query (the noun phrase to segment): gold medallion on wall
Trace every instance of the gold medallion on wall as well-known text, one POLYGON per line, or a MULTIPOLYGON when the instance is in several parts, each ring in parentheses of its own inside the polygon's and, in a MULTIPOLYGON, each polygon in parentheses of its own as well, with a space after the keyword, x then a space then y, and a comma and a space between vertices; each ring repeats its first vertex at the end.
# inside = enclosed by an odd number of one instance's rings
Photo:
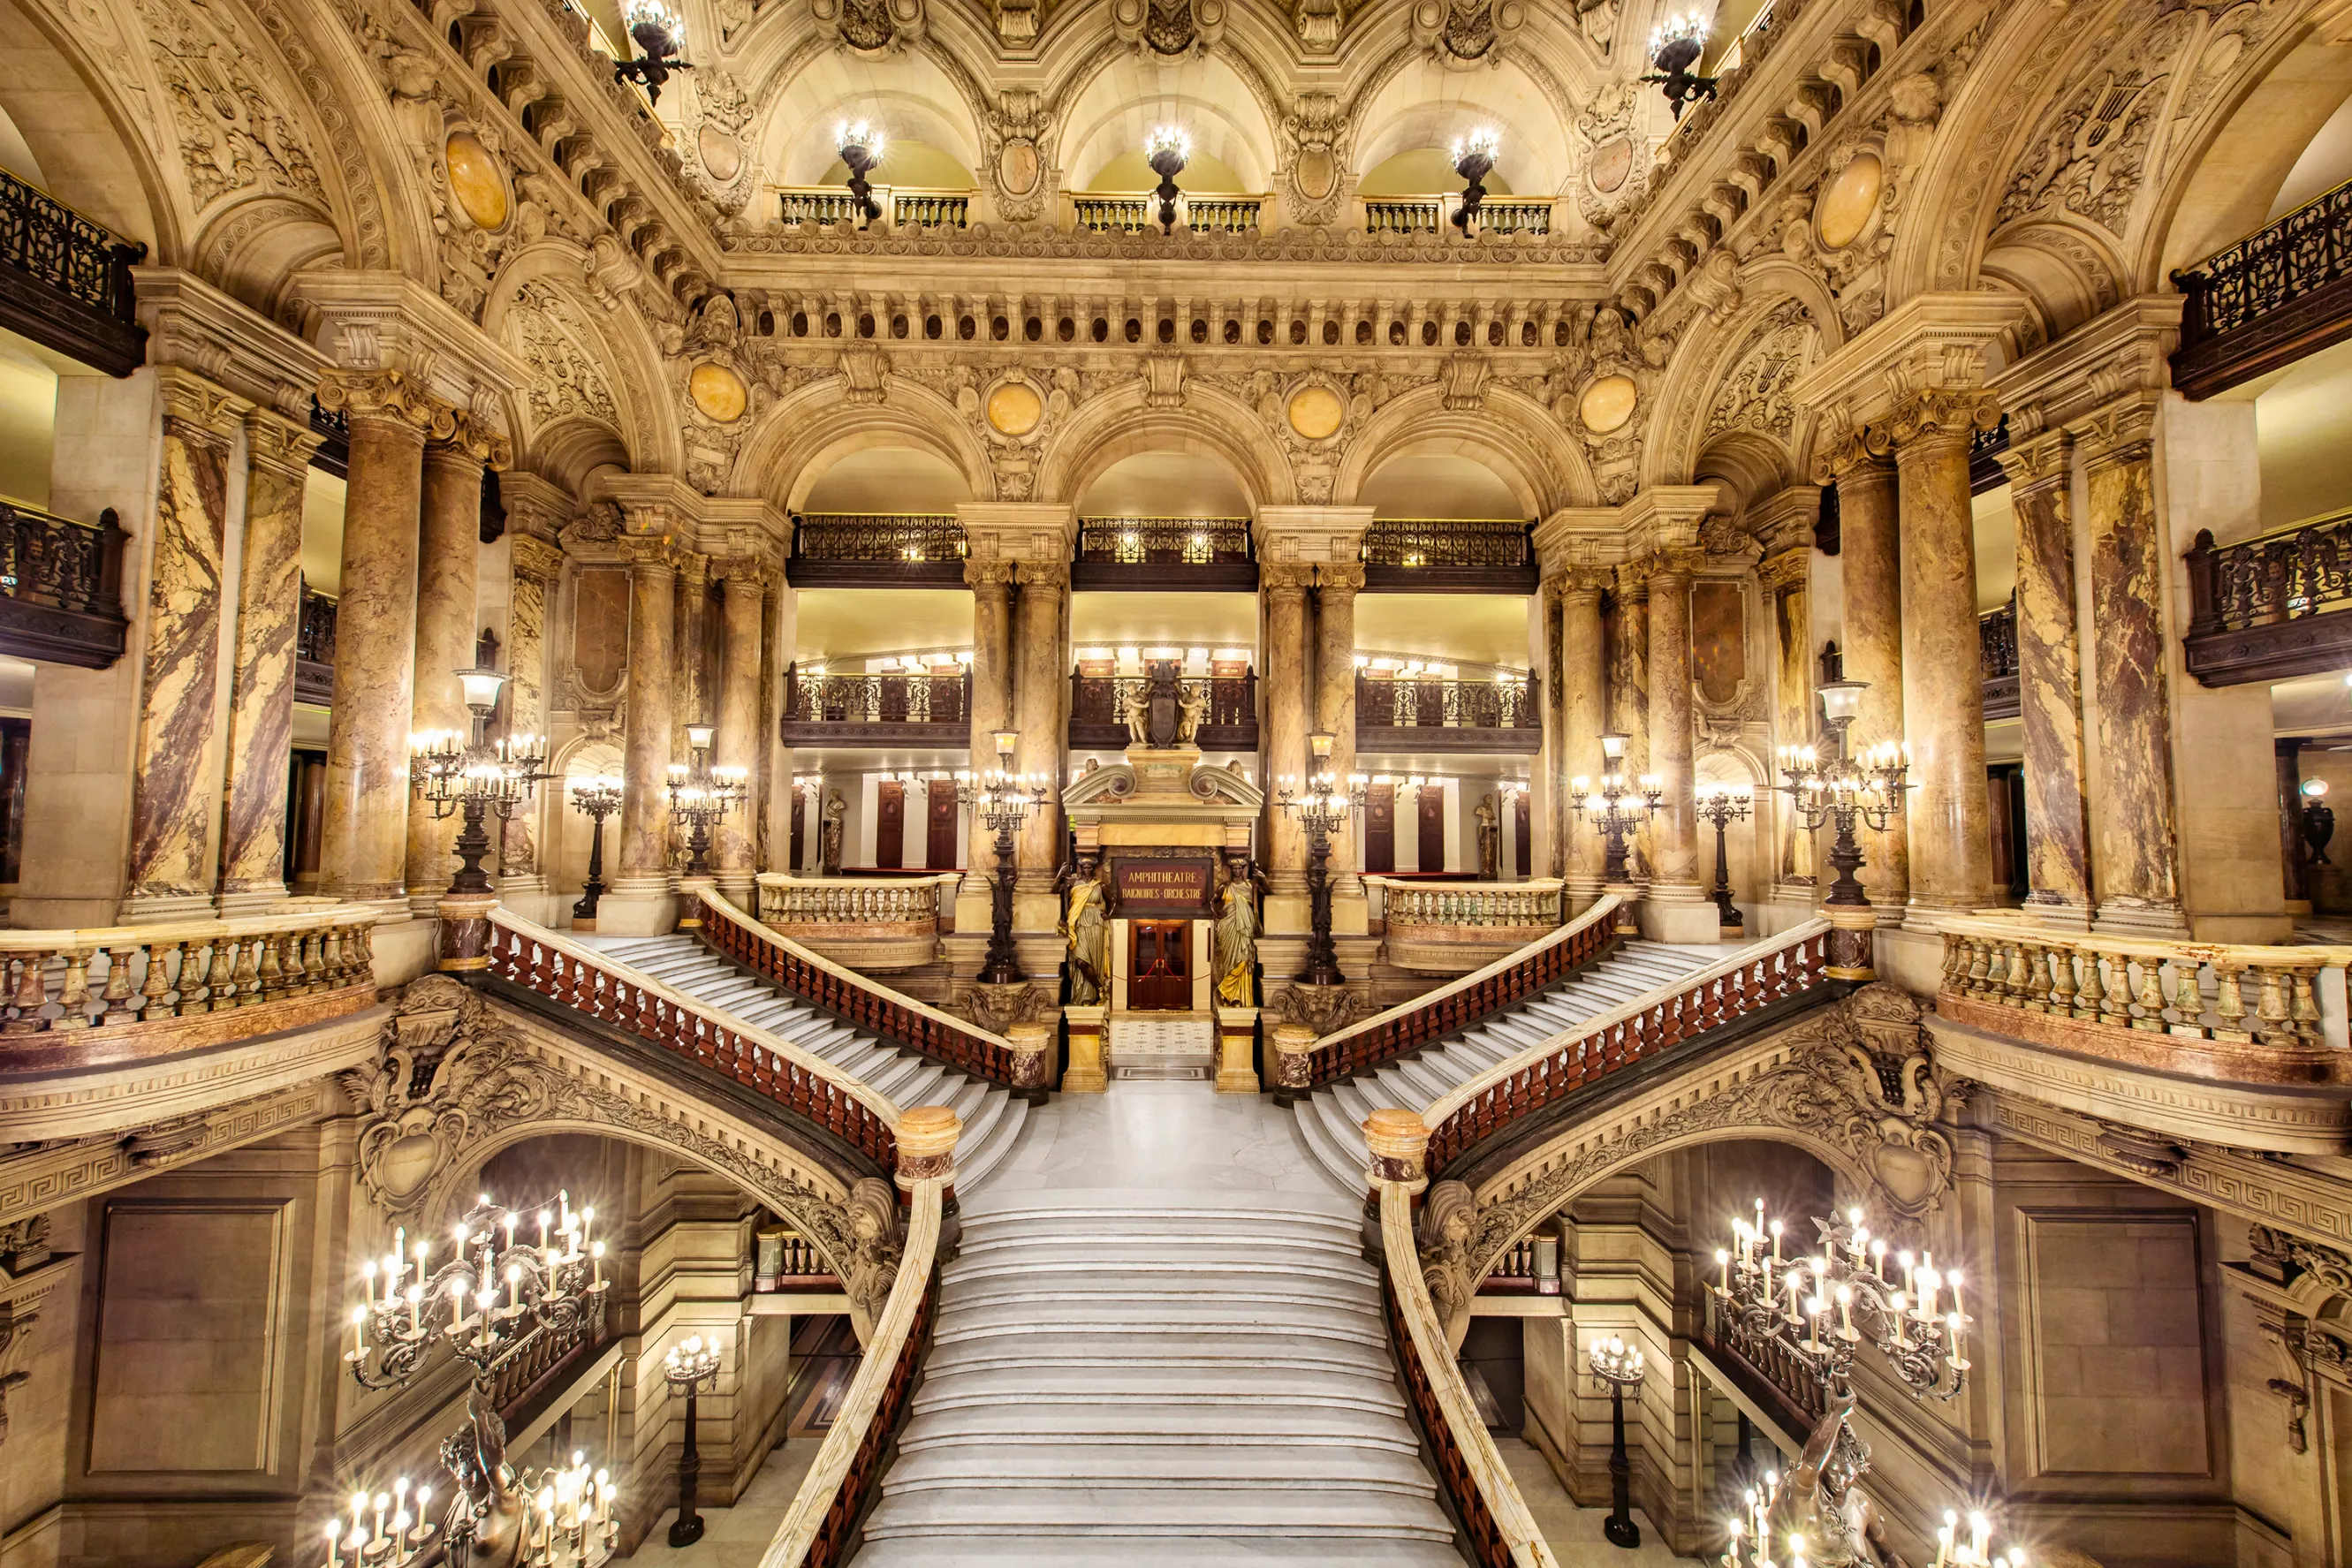
POLYGON ((716 423, 732 423, 744 414, 749 402, 749 388, 739 372, 730 367, 712 360, 695 364, 688 376, 688 394, 695 407, 702 415, 716 423))
POLYGON ((1815 238, 1825 250, 1839 251, 1869 235, 1878 225, 1881 198, 1885 187, 1884 162, 1874 151, 1862 150, 1854 152, 1824 181, 1817 195, 1813 217, 1815 238))
POLYGON ((1623 428, 1633 418, 1639 402, 1639 387, 1631 376, 1621 371, 1599 376, 1587 385, 1578 400, 1578 417, 1587 432, 1596 435, 1607 435, 1623 428))
POLYGON ((446 135, 444 150, 445 168, 452 197, 461 212, 477 227, 489 232, 504 227, 511 212, 512 201, 501 162, 474 131, 458 127, 446 135))
POLYGON ((1044 415, 1044 401, 1035 388, 1024 381, 1006 380, 991 390, 985 401, 985 414, 990 426, 1001 435, 1016 438, 1026 437, 1036 430, 1044 415))
POLYGON ((1346 419, 1347 405, 1337 390, 1318 381, 1301 386, 1291 394, 1285 408, 1289 427, 1299 438, 1310 442, 1323 442, 1336 435, 1346 419))

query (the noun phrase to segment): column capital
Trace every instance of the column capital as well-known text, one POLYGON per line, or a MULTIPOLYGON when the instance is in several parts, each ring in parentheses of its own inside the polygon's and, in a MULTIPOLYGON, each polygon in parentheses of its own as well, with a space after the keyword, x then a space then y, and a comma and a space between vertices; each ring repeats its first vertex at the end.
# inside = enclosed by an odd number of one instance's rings
POLYGON ((249 462, 274 469, 298 479, 306 474, 310 459, 324 438, 308 426, 266 408, 249 408, 244 416, 249 462))
POLYGON ((436 401, 431 423, 428 458, 437 452, 503 472, 510 464, 513 451, 509 438, 469 410, 451 406, 436 401))
POLYGON ((552 582, 560 574, 564 554, 560 546, 551 540, 530 533, 513 533, 509 537, 511 568, 516 576, 544 583, 552 582))
POLYGON ((1317 563, 1293 559, 1284 560, 1262 561, 1260 567, 1260 585, 1265 592, 1301 596, 1315 581, 1317 563))
POLYGON ((186 271, 168 267, 140 267, 132 271, 139 319, 148 330, 148 362, 156 366, 201 366, 209 379, 234 393, 299 422, 305 418, 320 374, 330 361, 318 349, 186 271))
POLYGON ((1777 592, 1806 586, 1809 582, 1811 551, 1808 546, 1786 549, 1766 558, 1757 568, 1759 584, 1768 592, 1777 592))
POLYGON ((175 365, 157 368, 157 385, 163 400, 163 417, 183 438, 226 447, 253 404, 191 371, 175 365))
POLYGON ((644 534, 631 534, 622 538, 618 542, 622 556, 633 574, 661 574, 674 576, 677 573, 681 554, 667 537, 644 534))
POLYGON ((1025 559, 1015 562, 1015 579, 1024 590, 1049 588, 1067 592, 1071 580, 1071 564, 1066 559, 1048 560, 1025 559))
POLYGON ((1848 431, 1826 440, 1815 449, 1811 473, 1816 486, 1837 484, 1843 486, 1858 479, 1892 476, 1893 470, 1885 448, 1873 443, 1866 431, 1848 431))
POLYGON ((2015 440, 1995 457, 2020 495, 2054 486, 2063 488, 2068 477, 2075 439, 2072 432, 2061 429, 2047 431, 2021 442, 2015 440))
POLYGON ((774 561, 756 554, 740 554, 709 559, 710 575, 721 581, 730 592, 751 591, 763 593, 771 579, 778 573, 774 561))
POLYGON ((1318 586, 1324 591, 1352 595, 1363 590, 1366 575, 1362 562, 1318 564, 1317 570, 1318 586))
POLYGON ((711 574, 712 559, 701 551, 687 548, 673 548, 671 552, 673 569, 690 587, 707 582, 711 574))
POLYGON ((1969 442, 1979 430, 1992 430, 1999 423, 2000 408, 1998 394, 1981 388, 1926 388, 1912 392, 1896 404, 1885 419, 1865 427, 1864 439, 1880 450, 1893 450, 1899 456, 1914 450, 1944 444, 1969 442))
POLYGON ((366 421, 401 425, 421 436, 434 424, 436 402, 401 370, 378 369, 356 371, 330 371, 321 375, 314 394, 321 407, 331 413, 341 413, 353 422, 366 421))
POLYGON ((1655 565, 1653 558, 1645 556, 1635 559, 1620 563, 1614 567, 1615 591, 1620 597, 1646 603, 1649 589, 1649 580, 1655 565))
POLYGON ((968 586, 977 591, 984 588, 992 591, 1002 591, 1011 588, 1015 577, 1015 562, 1003 559, 978 559, 967 558, 963 567, 964 578, 968 586))
POLYGON ((1795 483, 1748 505, 1746 513, 1748 526, 1769 557, 1788 549, 1810 549, 1819 520, 1823 489, 1820 485, 1795 483))
POLYGON ((1617 582, 1618 568, 1598 565, 1580 565, 1562 568, 1543 578, 1544 586, 1559 594, 1563 601, 1575 598, 1595 599, 1617 582))
POLYGON ((2120 398, 2069 426, 2068 433, 2075 436, 2087 465, 2094 470, 2122 463, 2147 460, 2153 439, 2155 422, 2162 393, 2140 391, 2120 398))

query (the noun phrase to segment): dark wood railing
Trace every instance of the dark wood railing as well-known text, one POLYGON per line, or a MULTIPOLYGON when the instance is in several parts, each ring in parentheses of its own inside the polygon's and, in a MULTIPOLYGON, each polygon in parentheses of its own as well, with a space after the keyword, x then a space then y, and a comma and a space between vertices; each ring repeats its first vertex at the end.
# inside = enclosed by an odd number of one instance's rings
POLYGON ((0 323, 49 348, 119 377, 127 376, 144 363, 146 331, 137 321, 131 267, 146 256, 146 246, 127 241, 28 184, 0 171, 0 323))
POLYGON ((1360 669, 1357 676, 1357 723, 1359 753, 1427 750, 1532 753, 1540 748, 1541 724, 1538 681, 1533 672, 1504 680, 1468 680, 1375 675, 1360 669))
POLYGON ((2190 620, 2183 639, 2188 671, 2208 686, 2269 682, 2339 670, 2352 660, 2352 616, 2339 613, 2352 607, 2352 512, 2321 518, 2276 534, 2228 546, 2217 546, 2210 530, 2200 530, 2185 558, 2190 601, 2190 620))
POLYGON ((1531 540, 1532 525, 1518 519, 1378 519, 1366 529, 1361 548, 1368 590, 1406 591, 1535 591, 1539 573, 1531 540))
POLYGON ((1756 1014, 1769 1005, 1828 985, 1827 922, 1815 920, 1736 956, 1675 990, 1659 992, 1594 1019, 1575 1031, 1475 1077, 1428 1107, 1423 1114, 1432 1124, 1426 1171, 1434 1181, 1466 1151, 1545 1107, 1630 1064, 1654 1057, 1717 1027, 1756 1014))
POLYGON ((2004 606, 1979 616, 1984 716, 1988 720, 2017 717, 2021 711, 2015 594, 2004 606))
POLYGON ((338 599, 313 590, 305 583, 301 590, 296 648, 296 700, 325 706, 331 704, 336 646, 338 599))
POLYGON ((493 1373, 492 1397, 494 1407, 513 1426, 520 1413, 593 1364, 614 1341, 605 1333, 600 1301, 597 1323, 566 1341, 551 1330, 542 1330, 493 1373))
POLYGON ((113 508, 104 509, 94 526, 34 508, 0 503, 0 651, 26 658, 93 668, 110 667, 125 651, 128 622, 121 605, 121 563, 125 537, 113 508))
POLYGON ((1318 1086, 1383 1064, 1402 1055, 1435 1043, 1524 1002, 1601 958, 1617 945, 1621 897, 1608 894, 1566 925, 1503 959, 1425 995, 1318 1040, 1308 1058, 1308 1085, 1318 1086))
POLYGON ((962 585, 967 540, 963 526, 950 514, 814 514, 794 517, 793 547, 787 568, 788 579, 796 585, 874 586, 962 585))
POLYGON ((961 747, 969 745, 971 675, 969 666, 954 674, 810 674, 788 667, 780 737, 785 745, 815 746, 932 745, 961 747))
POLYGON ((1764 1405, 1787 1427, 1797 1431, 1808 1430, 1826 1414, 1823 1386, 1806 1359, 1779 1338, 1743 1333, 1736 1322, 1727 1322, 1716 1298, 1709 1292, 1693 1337, 1727 1373, 1748 1385, 1743 1391, 1764 1405))
POLYGON ((803 1060, 772 1045, 772 1037, 750 1031, 553 933, 525 927, 501 909, 491 915, 488 974, 549 1000, 585 1019, 731 1079, 835 1136, 886 1173, 896 1169, 896 1144, 887 1100, 839 1076, 813 1057, 803 1060))
POLYGON ((2352 183, 2329 191, 2189 269, 2174 273, 2171 280, 2186 298, 2179 344, 2171 357, 2173 387, 2192 400, 2206 398, 2352 336, 2352 183))
MULTIPOLYGON (((1235 677, 1200 676, 1179 679, 1181 696, 1198 700, 1205 687, 1207 706, 1194 740, 1203 751, 1255 752, 1259 738, 1255 670, 1235 677)), ((1131 731, 1123 715, 1133 696, 1149 684, 1146 676, 1089 675, 1073 673, 1068 743, 1073 750, 1124 750, 1131 742, 1131 731)))
POLYGON ((706 945, 811 1005, 852 1026, 974 1077, 1010 1087, 1031 1087, 1017 1082, 1015 1055, 1009 1041, 933 1009, 829 961, 754 921, 720 896, 698 890, 703 922, 698 934, 706 945))
POLYGON ((937 1292, 935 1280, 919 1302, 911 1328, 900 1344, 872 1421, 866 1427, 849 1467, 825 1514, 823 1525, 803 1561, 804 1568, 835 1568, 846 1561, 857 1543, 856 1531, 866 1511, 904 1417, 928 1344, 937 1292))
POLYGON ((1391 1341, 1428 1455, 1445 1490, 1474 1562, 1481 1568, 1512 1568, 1512 1552, 1439 1401, 1403 1314, 1390 1271, 1383 1269, 1382 1291, 1391 1341))

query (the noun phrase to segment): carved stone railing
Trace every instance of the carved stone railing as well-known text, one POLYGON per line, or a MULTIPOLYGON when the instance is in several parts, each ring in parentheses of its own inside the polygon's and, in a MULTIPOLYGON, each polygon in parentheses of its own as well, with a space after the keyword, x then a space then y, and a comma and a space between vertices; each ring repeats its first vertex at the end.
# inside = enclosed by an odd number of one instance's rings
POLYGON ((2171 357, 2173 386, 2189 399, 2200 399, 2276 369, 2352 334, 2352 183, 2325 193, 2189 269, 2174 273, 2171 280, 2186 298, 2179 346, 2171 357))
POLYGON ((86 524, 31 507, 0 502, 0 653, 89 668, 110 667, 124 652, 128 622, 121 605, 121 572, 125 537, 113 508, 103 509, 97 524, 86 524))
POLYGON ((1553 878, 1517 883, 1403 881, 1367 874, 1364 883, 1380 888, 1384 916, 1384 956, 1393 965, 1427 973, 1459 974, 1489 964, 1538 939, 1562 923, 1562 883, 1553 878))
POLYGON ((771 930, 855 971, 904 970, 932 963, 940 955, 940 887, 937 879, 829 877, 806 879, 764 873, 757 878, 758 919, 771 930))
POLYGON ((1421 1113, 1431 1129, 1427 1160, 1430 1178, 1435 1181, 1469 1149, 1618 1070, 1659 1055, 1721 1026, 1756 1017, 1776 1004, 1826 988, 1828 921, 1816 919, 1747 948, 1674 986, 1610 1010, 1549 1039, 1459 1085, 1421 1113))
POLYGON ((1538 575, 1528 523, 1516 518, 1474 519, 1377 519, 1366 529, 1361 547, 1368 591, 1456 591, 1535 592, 1538 575))
MULTIPOLYGON (((974 190, 876 184, 871 195, 895 227, 966 227, 974 190)), ((856 223, 862 215, 860 204, 843 184, 828 186, 776 187, 779 218, 785 225, 856 223)))
POLYGON ((1453 752, 1533 754, 1540 748, 1541 724, 1538 681, 1531 672, 1524 676, 1486 681, 1375 675, 1358 671, 1357 747, 1360 754, 1440 750, 1453 752))
POLYGON ((550 1001, 586 1020, 733 1080, 836 1138, 884 1174, 895 1169, 898 1109, 887 1098, 837 1067, 787 1040, 710 1008, 614 959, 499 908, 491 912, 488 975, 494 980, 550 1001))
POLYGON ((860 1528, 915 1386, 935 1313, 944 1204, 951 1181, 927 1176, 912 1183, 908 1197, 907 1232, 895 1282, 832 1425, 787 1513, 760 1560, 760 1568, 838 1568, 856 1551, 860 1528))
POLYGON ((2021 712, 2016 612, 2016 600, 2013 593, 2006 605, 1979 616, 1979 624, 1985 718, 1991 719, 2017 717, 2021 712))
POLYGON ((1943 922, 1944 966, 1936 1010, 1945 1019, 2012 1039, 2179 1076, 2258 1086, 2352 1084, 2352 1051, 2347 1051, 2340 977, 2352 962, 2352 948, 2200 944, 2048 931, 2018 917, 1987 916, 1943 922), (2340 982, 2323 988, 2321 977, 2336 971, 2340 982))
POLYGON ((1164 591, 1175 587, 1210 591, 1255 591, 1258 581, 1247 517, 1101 517, 1082 519, 1071 580, 1076 591, 1164 591))
POLYGON ((796 586, 963 586, 963 560, 968 549, 964 528, 951 514, 806 514, 796 517, 786 576, 796 586))
POLYGON ((296 647, 296 700, 327 706, 331 704, 339 601, 311 589, 306 584, 302 587, 296 647))
POLYGON ((1320 1039, 1308 1052, 1282 1058, 1283 1089, 1305 1090, 1370 1069, 1442 1040, 1528 999, 1597 960, 1616 945, 1622 896, 1612 893, 1601 897, 1571 922, 1500 960, 1415 999, 1320 1039))
POLYGON ((2216 545, 2210 530, 2200 530, 2185 558, 2190 593, 2190 621, 2183 639, 2188 671, 2208 686, 2264 683, 2338 670, 2352 660, 2352 616, 2340 612, 2352 608, 2352 513, 2338 513, 2276 534, 2224 547, 2216 545))
MULTIPOLYGON (((1197 700, 1205 688, 1207 706, 1193 741, 1204 751, 1255 753, 1259 737, 1255 670, 1235 677, 1194 676, 1179 679, 1180 696, 1197 700)), ((1088 675, 1073 673, 1068 741, 1072 750, 1123 750, 1132 743, 1132 731, 1123 716, 1132 698, 1149 684, 1146 676, 1088 675)))
MULTIPOLYGON (((1449 226, 1459 204, 1459 193, 1423 196, 1391 196, 1364 198, 1366 230, 1370 233, 1437 234, 1449 226)), ((1477 232, 1507 235, 1524 233, 1540 236, 1550 234, 1553 202, 1548 197, 1501 197, 1490 195, 1483 199, 1474 225, 1477 232)))
POLYGON ((0 1021, 0 1071, 100 1065, 201 1049, 310 1024, 360 1009, 375 1001, 372 936, 377 913, 320 901, 277 914, 110 928, 0 931, 0 962, 5 962, 5 1021, 0 1021))
MULTIPOLYGON (((1131 235, 1159 232, 1159 200, 1154 194, 1147 193, 1074 193, 1069 197, 1073 228, 1090 233, 1131 235)), ((1257 229, 1265 196, 1188 194, 1180 208, 1178 226, 1194 233, 1243 233, 1257 229)))
POLYGON ((953 674, 814 674, 793 668, 787 671, 781 735, 783 744, 798 746, 865 746, 903 744, 966 747, 970 741, 970 669, 953 674))
POLYGON ((698 935, 706 945, 823 1011, 893 1044, 918 1052, 969 1075, 1042 1097, 1051 1064, 1040 1053, 1018 1051, 1011 1040, 929 1006, 837 964, 745 914, 713 890, 693 890, 704 914, 698 935))
POLYGON ((96 223, 24 182, 0 171, 0 322, 46 346, 116 376, 127 376, 144 363, 146 330, 137 322, 131 267, 148 254, 145 244, 124 241, 96 223))

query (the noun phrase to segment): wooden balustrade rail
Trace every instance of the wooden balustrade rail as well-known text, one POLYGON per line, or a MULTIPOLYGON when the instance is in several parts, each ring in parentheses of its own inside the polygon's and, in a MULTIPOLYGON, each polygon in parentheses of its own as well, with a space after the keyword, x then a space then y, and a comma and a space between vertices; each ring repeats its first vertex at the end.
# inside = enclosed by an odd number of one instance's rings
POLYGON ((1616 945, 1621 895, 1606 894, 1570 923, 1528 946, 1425 995, 1322 1039, 1308 1055, 1308 1086, 1317 1086, 1381 1065, 1402 1054, 1433 1044, 1522 1002, 1600 958, 1616 945))
POLYGON ((1581 1023, 1477 1075, 1427 1107, 1422 1114, 1432 1130, 1427 1156, 1428 1176, 1433 1181, 1468 1148, 1620 1068, 1654 1057, 1718 1026, 1755 1013, 1771 1003, 1826 985, 1828 921, 1817 919, 1746 948, 1669 990, 1656 992, 1581 1023))
POLYGON ((133 926, 0 932, 0 964, 5 965, 5 1018, 0 1018, 0 1069, 89 1065, 205 1047, 311 1023, 368 1007, 375 998, 372 937, 376 911, 321 902, 274 914, 133 926))
POLYGON ((910 1193, 907 1238, 895 1282, 859 1366, 814 1461, 761 1561, 761 1568, 835 1568, 852 1554, 887 1450, 906 1411, 928 1339, 937 1292, 937 1260, 946 1184, 938 1178, 917 1180, 910 1193))
POLYGON ((571 1009, 584 1017, 735 1080, 844 1141, 886 1173, 895 1169, 897 1107, 884 1095, 788 1040, 721 1014, 602 954, 520 918, 502 908, 492 911, 488 974, 571 1009))
POLYGON ((1810 1364, 1780 1340, 1738 1333, 1736 1324, 1727 1323, 1717 1301, 1710 1294, 1700 1325, 1692 1337, 1728 1372, 1745 1375, 1761 1389, 1769 1391, 1784 1407, 1783 1417, 1790 1426, 1807 1429, 1826 1414, 1824 1389, 1810 1364))
POLYGON ((790 994, 853 1026, 986 1082, 1027 1090, 1039 1064, 1033 1060, 1025 1072, 1009 1040, 940 1011, 829 960, 749 916, 713 890, 697 891, 705 915, 698 933, 706 945, 785 989, 790 994))

